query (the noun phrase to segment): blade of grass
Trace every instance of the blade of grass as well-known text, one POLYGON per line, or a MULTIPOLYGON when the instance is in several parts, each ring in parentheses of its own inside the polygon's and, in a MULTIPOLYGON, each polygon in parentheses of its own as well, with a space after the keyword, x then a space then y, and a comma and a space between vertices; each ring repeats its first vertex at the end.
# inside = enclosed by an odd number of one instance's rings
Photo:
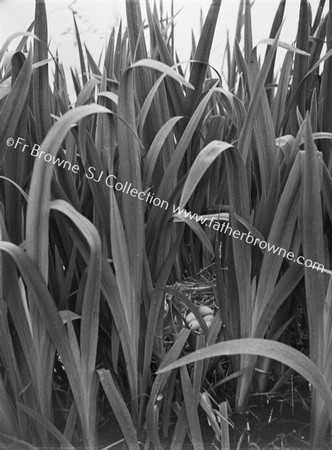
POLYGON ((114 412, 121 429, 126 441, 129 448, 135 450, 139 450, 140 447, 137 438, 137 434, 129 412, 126 404, 115 383, 111 374, 109 370, 99 369, 97 372, 106 395, 109 402, 114 412))
MULTIPOLYGON (((307 119, 305 130, 305 152, 301 154, 301 163, 303 180, 302 189, 302 213, 303 235, 303 254, 305 259, 310 259, 317 262, 324 260, 324 248, 321 197, 321 167, 318 154, 312 138, 310 120, 307 119)), ((322 321, 324 314, 324 299, 325 301, 324 285, 325 275, 309 268, 305 268, 306 297, 307 301, 308 314, 310 334, 310 355, 312 360, 316 363, 319 368, 323 367, 321 348, 324 342, 322 321)))
POLYGON ((214 35, 220 9, 221 4, 221 0, 212 0, 208 13, 201 32, 195 55, 193 59, 200 62, 192 64, 189 82, 194 86, 195 91, 188 91, 187 94, 185 104, 185 115, 190 116, 197 107, 198 101, 203 91, 203 86, 205 79, 207 67, 209 60, 214 35))
MULTIPOLYGON (((152 442, 157 448, 161 450, 164 448, 160 441, 158 434, 158 425, 155 420, 155 408, 157 400, 158 395, 162 392, 168 379, 170 375, 168 372, 163 374, 158 374, 156 378, 152 387, 150 397, 147 408, 146 415, 146 421, 150 437, 151 435, 152 442)), ((178 335, 172 347, 165 357, 161 363, 159 367, 162 368, 166 366, 173 361, 177 360, 182 351, 185 344, 190 334, 190 330, 183 328, 178 335)))
MULTIPOLYGON (((330 80, 332 75, 332 58, 325 59, 322 77, 320 95, 320 101, 322 105, 320 109, 320 127, 322 131, 332 132, 332 122, 331 115, 332 117, 331 102, 332 99, 330 86, 328 80, 330 80)), ((329 6, 329 10, 327 18, 326 41, 326 48, 327 52, 332 51, 332 5, 330 1, 329 6)), ((332 159, 328 150, 329 146, 325 143, 322 143, 322 148, 324 159, 327 163, 330 170, 332 166, 332 159)))
MULTIPOLYGON (((49 84, 49 80, 48 75, 49 69, 48 65, 42 65, 42 66, 34 70, 32 81, 34 94, 32 99, 33 103, 33 109, 36 126, 36 134, 38 143, 42 141, 51 127, 49 84)), ((35 23, 34 30, 35 34, 39 39, 34 40, 34 45, 33 62, 37 63, 48 59, 48 50, 47 46, 48 38, 47 22, 45 2, 44 0, 39 0, 35 6, 35 23)))
POLYGON ((29 54, 2 108, 0 112, 1 116, 0 127, 0 162, 2 162, 6 151, 7 151, 6 139, 12 137, 19 121, 29 90, 32 71, 32 52, 29 52, 29 54))
POLYGON ((73 19, 74 23, 76 40, 79 54, 81 73, 82 78, 83 86, 87 83, 88 79, 87 77, 87 73, 84 56, 82 43, 81 40, 80 35, 77 24, 74 11, 73 12, 73 19))
MULTIPOLYGON (((38 158, 35 162, 30 189, 29 200, 27 214, 27 227, 26 231, 27 245, 27 252, 38 264, 46 280, 48 276, 48 254, 47 250, 48 234, 48 225, 50 194, 50 187, 53 169, 52 164, 44 162, 42 158, 38 158)), ((72 126, 81 119, 91 114, 102 112, 108 112, 107 109, 97 105, 87 105, 78 107, 73 110, 68 112, 60 119, 56 122, 41 145, 40 152, 48 153, 55 156, 64 138, 72 126)))
MULTIPOLYGON (((303 237, 303 255, 305 259, 310 259, 313 261, 324 261, 324 250, 323 221, 321 199, 321 168, 320 159, 313 141, 310 121, 307 117, 306 122, 304 141, 305 143, 305 152, 301 154, 302 172, 303 179, 302 190, 302 215, 303 237)), ((304 271, 305 275, 306 301, 308 312, 310 348, 310 357, 322 371, 325 363, 323 360, 324 350, 324 326, 325 284, 326 275, 305 267, 304 271)), ((311 411, 311 437, 314 446, 319 446, 323 443, 325 436, 321 434, 323 424, 322 422, 321 412, 323 405, 322 399, 317 397, 317 392, 314 390, 311 411), (317 431, 320 431, 320 435, 317 435, 317 431)))
MULTIPOLYGON (((307 0, 301 0, 296 43, 298 48, 307 52, 309 49, 309 7, 307 0)), ((301 81, 308 71, 308 59, 296 53, 294 62, 293 79, 291 90, 294 92, 301 81)), ((303 117, 305 115, 306 101, 306 94, 307 92, 305 84, 301 91, 297 106, 303 117)), ((296 116, 296 108, 293 108, 291 115, 291 126, 292 134, 295 135, 299 129, 296 116)))
POLYGON ((65 448, 70 450, 74 450, 74 448, 70 443, 58 429, 50 422, 42 416, 35 411, 25 405, 21 403, 18 403, 18 408, 19 408, 23 411, 35 421, 40 423, 44 427, 54 436, 61 445, 61 448, 65 447, 65 448))
POLYGON ((329 412, 330 421, 332 421, 332 393, 323 375, 314 363, 307 357, 297 350, 285 344, 265 339, 257 339, 250 338, 246 339, 236 339, 215 344, 196 351, 165 367, 159 369, 157 375, 164 375, 171 370, 195 362, 208 358, 238 354, 254 355, 258 355, 277 360, 290 367, 301 375, 311 383, 317 390, 324 401, 329 412))
MULTIPOLYGON (((251 140, 252 134, 252 130, 254 126, 254 122, 259 104, 263 95, 265 82, 275 54, 281 30, 279 30, 267 55, 265 59, 262 67, 258 74, 252 91, 249 105, 245 122, 240 134, 238 147, 240 148, 243 155, 245 161, 247 160, 249 153, 249 145, 251 140)), ((256 52, 256 49, 253 49, 253 52, 256 52)))
POLYGON ((189 171, 189 172, 182 190, 181 198, 179 204, 179 208, 183 209, 197 186, 199 182, 209 166, 213 163, 218 156, 226 150, 233 146, 229 143, 217 141, 212 141, 205 147, 200 151, 189 171))
POLYGON ((189 426, 192 444, 193 444, 194 450, 198 450, 203 448, 203 443, 200 424, 197 412, 197 404, 194 399, 193 394, 193 390, 191 382, 189 376, 188 371, 186 367, 180 367, 181 382, 182 390, 184 398, 184 402, 189 426))

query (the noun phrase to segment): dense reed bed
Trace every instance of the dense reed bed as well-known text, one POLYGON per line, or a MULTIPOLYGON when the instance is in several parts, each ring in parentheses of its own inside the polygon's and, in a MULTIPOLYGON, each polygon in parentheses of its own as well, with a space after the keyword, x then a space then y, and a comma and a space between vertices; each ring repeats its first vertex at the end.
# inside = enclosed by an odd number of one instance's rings
POLYGON ((99 63, 93 59, 74 22, 81 67, 71 68, 76 100, 70 99, 66 76, 59 57, 49 52, 45 1, 37 0, 34 24, 22 35, 9 67, 3 61, 11 36, 0 50, 0 204, 0 445, 5 448, 173 448, 205 448, 207 418, 212 429, 214 448, 247 448, 246 430, 232 431, 231 412, 246 413, 251 392, 265 393, 297 373, 310 384, 311 448, 321 448, 328 440, 332 411, 331 253, 332 213, 332 86, 332 4, 326 17, 322 15, 325 0, 313 12, 307 0, 300 1, 296 45, 279 41, 286 0, 279 1, 270 35, 261 45, 267 52, 260 58, 252 42, 250 1, 240 1, 235 42, 226 42, 219 69, 208 64, 222 0, 213 0, 197 41, 193 38, 189 63, 180 63, 175 47, 173 13, 146 2, 147 23, 143 23, 140 1, 126 0, 127 29, 111 30, 105 54, 99 63), (213 281, 212 322, 204 319, 198 304, 177 286, 186 278, 194 278, 208 267, 213 281), (289 338, 289 329, 297 337, 300 323, 308 333, 308 345, 294 346, 289 338), (184 316, 191 310, 201 332, 191 330, 184 316), (276 52, 284 52, 281 69, 276 64, 276 52), (106 427, 108 442, 100 436, 106 427))

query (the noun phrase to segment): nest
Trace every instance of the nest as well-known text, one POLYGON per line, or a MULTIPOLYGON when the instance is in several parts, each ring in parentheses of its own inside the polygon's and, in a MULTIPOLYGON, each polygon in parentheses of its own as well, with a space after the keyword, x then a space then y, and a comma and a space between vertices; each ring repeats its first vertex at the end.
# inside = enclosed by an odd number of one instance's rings
POLYGON ((179 282, 177 282, 172 285, 167 287, 167 291, 165 297, 165 301, 170 301, 177 306, 177 308, 184 317, 189 309, 187 304, 182 301, 180 297, 175 295, 176 291, 186 296, 188 300, 194 304, 197 308, 203 305, 210 307, 215 312, 217 311, 216 296, 216 284, 215 275, 208 271, 201 271, 196 277, 189 277, 179 282))

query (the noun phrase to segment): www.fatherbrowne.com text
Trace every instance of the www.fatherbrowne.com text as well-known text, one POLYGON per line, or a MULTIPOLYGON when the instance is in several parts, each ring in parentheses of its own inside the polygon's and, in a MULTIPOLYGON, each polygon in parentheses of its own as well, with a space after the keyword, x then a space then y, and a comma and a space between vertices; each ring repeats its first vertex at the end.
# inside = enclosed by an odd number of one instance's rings
MULTIPOLYGON (((221 214, 199 215, 173 205, 173 216, 179 220, 184 219, 193 220, 200 224, 219 232, 230 236, 235 239, 245 240, 246 244, 257 246, 262 250, 266 250, 289 260, 321 272, 324 272, 332 275, 332 271, 325 269, 324 265, 301 256, 296 257, 294 253, 257 237, 253 236, 250 232, 243 232, 232 228, 223 214, 221 219, 221 214)), ((104 182, 107 187, 123 193, 144 202, 168 211, 169 206, 168 202, 159 198, 149 190, 141 191, 132 186, 132 183, 127 181, 123 182, 118 181, 116 175, 108 174, 102 171, 99 174, 94 166, 89 166, 84 175, 87 179, 97 183, 104 182)), ((9 137, 6 141, 7 146, 18 150, 24 153, 29 153, 33 157, 52 164, 56 167, 65 169, 75 174, 79 173, 80 169, 79 165, 71 163, 65 159, 42 150, 38 144, 34 144, 32 147, 26 143, 24 138, 20 137, 16 138, 9 137)))
POLYGON ((294 261, 304 266, 318 271, 325 272, 324 265, 305 258, 302 256, 295 257, 294 253, 271 243, 254 236, 249 232, 242 232, 236 229, 233 229, 228 222, 221 222, 217 215, 201 216, 173 205, 173 213, 180 218, 182 217, 187 218, 203 225, 230 236, 236 239, 245 240, 246 243, 254 246, 258 246, 261 250, 267 250, 290 261, 294 261))

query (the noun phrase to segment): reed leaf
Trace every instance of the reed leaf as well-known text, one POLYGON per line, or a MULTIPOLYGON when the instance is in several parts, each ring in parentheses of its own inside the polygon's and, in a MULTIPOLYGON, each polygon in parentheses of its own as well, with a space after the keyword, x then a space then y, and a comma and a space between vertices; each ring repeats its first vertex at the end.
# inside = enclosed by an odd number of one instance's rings
MULTIPOLYGON (((44 162, 42 158, 37 158, 35 162, 34 169, 32 176, 27 214, 27 227, 26 231, 27 237, 27 250, 29 255, 36 261, 42 272, 45 279, 48 277, 48 254, 47 250, 48 234, 48 225, 50 194, 50 187, 53 169, 52 164, 44 162)), ((40 147, 40 151, 56 156, 62 142, 69 130, 74 125, 80 120, 88 115, 100 112, 108 112, 107 109, 97 105, 87 105, 78 107, 73 110, 68 112, 58 121, 54 125, 40 147)))
MULTIPOLYGON (((310 259, 315 262, 324 261, 324 251, 323 228, 321 205, 321 173, 322 167, 320 159, 313 141, 310 121, 307 117, 306 122, 304 141, 305 139, 305 152, 302 157, 302 174, 303 178, 302 197, 303 253, 305 259, 310 259), (314 214, 309 218, 309 212, 314 214)), ((305 268, 305 277, 306 297, 310 335, 310 357, 322 371, 325 363, 323 359, 324 351, 324 328, 325 280, 325 275, 311 268, 305 268)), ((317 393, 314 391, 313 403, 311 411, 311 427, 312 441, 315 446, 320 446, 326 433, 327 422, 325 426, 325 433, 318 435, 316 431, 322 431, 322 418, 320 415, 322 407, 322 403, 316 397, 317 393)))
POLYGON ((1 110, 0 135, 0 161, 2 162, 7 150, 6 140, 14 135, 14 132, 18 124, 29 90, 32 71, 32 53, 30 52, 19 74, 16 79, 14 84, 1 110))
MULTIPOLYGON (((42 142, 51 127, 51 115, 49 90, 48 65, 42 65, 34 70, 32 81, 34 93, 33 100, 33 109, 36 126, 36 134, 38 142, 42 142)), ((40 0, 36 2, 35 13, 35 22, 34 29, 35 35, 39 38, 34 40, 34 45, 33 62, 38 63, 47 59, 48 55, 48 51, 47 47, 48 37, 47 22, 45 0, 40 0)))
POLYGON ((98 369, 97 372, 106 395, 109 402, 113 410, 118 421, 126 441, 130 449, 137 450, 140 448, 137 438, 137 434, 129 412, 123 398, 118 389, 109 370, 102 369, 98 369))
POLYGON ((188 364, 209 358, 225 355, 243 354, 257 356, 259 355, 277 360, 290 367, 301 375, 311 383, 320 395, 328 410, 330 422, 332 419, 332 392, 323 375, 312 361, 300 352, 285 344, 265 339, 259 339, 249 338, 247 339, 237 339, 218 343, 192 353, 165 367, 159 369, 157 373, 161 375, 165 374, 170 371, 188 364))
POLYGON ((186 412, 193 446, 195 450, 201 449, 203 447, 203 443, 200 425, 198 416, 197 411, 197 404, 194 399, 192 385, 189 376, 188 371, 186 367, 181 367, 180 370, 182 390, 184 398, 184 403, 186 408, 186 412))
MULTIPOLYGON (((297 36, 296 40, 297 48, 308 52, 309 48, 309 26, 310 28, 309 19, 309 6, 307 0, 301 0, 300 11, 299 16, 297 36)), ((296 53, 295 57, 293 74, 292 93, 296 90, 300 82, 307 73, 308 71, 308 59, 296 53)), ((302 89, 297 105, 301 114, 304 115, 306 106, 306 89, 304 85, 302 89)), ((296 134, 298 127, 296 116, 296 109, 294 108, 291 114, 291 124, 292 134, 296 134)))
POLYGON ((183 187, 181 196, 179 204, 179 208, 183 209, 192 194, 203 176, 207 169, 221 153, 228 149, 232 147, 232 145, 226 142, 212 141, 204 148, 199 153, 190 169, 185 183, 183 187))
POLYGON ((199 62, 193 64, 191 70, 189 82, 194 86, 195 91, 188 91, 185 103, 185 115, 191 114, 196 108, 203 89, 203 84, 205 79, 207 67, 209 60, 214 35, 220 9, 221 4, 221 0, 213 0, 211 4, 205 21, 203 27, 194 57, 191 58, 199 62))

